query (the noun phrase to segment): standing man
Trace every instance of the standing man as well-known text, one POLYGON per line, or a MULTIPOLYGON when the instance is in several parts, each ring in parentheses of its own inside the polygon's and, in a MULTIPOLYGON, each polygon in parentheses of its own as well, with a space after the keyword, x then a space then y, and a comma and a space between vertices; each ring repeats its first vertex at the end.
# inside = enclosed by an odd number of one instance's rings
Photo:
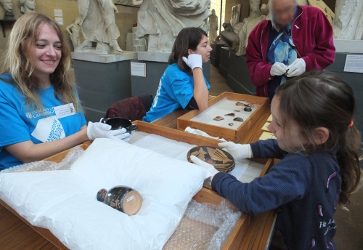
POLYGON ((247 61, 251 79, 256 88, 256 95, 270 97, 270 101, 275 93, 275 89, 289 78, 301 75, 306 71, 316 70, 325 68, 334 62, 335 56, 335 48, 333 42, 333 30, 330 23, 322 11, 317 8, 310 6, 302 6, 298 5, 298 0, 269 0, 269 15, 267 19, 259 23, 250 34, 246 51, 247 61))

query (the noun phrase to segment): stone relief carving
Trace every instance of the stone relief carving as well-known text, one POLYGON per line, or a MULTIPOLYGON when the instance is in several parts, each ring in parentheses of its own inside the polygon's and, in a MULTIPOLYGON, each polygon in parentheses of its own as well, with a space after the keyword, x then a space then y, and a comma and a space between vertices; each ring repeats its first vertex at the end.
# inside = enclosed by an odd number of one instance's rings
POLYGON ((210 14, 210 0, 190 0, 186 1, 182 0, 133 0, 133 4, 137 5, 141 3, 140 9, 138 13, 138 17, 137 36, 140 38, 147 37, 148 41, 148 52, 171 52, 174 41, 180 30, 186 27, 199 27, 208 32, 209 28, 208 18, 210 14))
POLYGON ((82 52, 89 51, 92 47, 92 42, 95 42, 97 44, 96 48, 96 52, 104 54, 110 53, 113 49, 114 52, 122 52, 121 48, 119 47, 117 39, 119 38, 120 34, 119 30, 116 24, 115 17, 115 12, 118 13, 117 7, 114 4, 112 0, 78 0, 79 12, 80 12, 81 20, 80 24, 82 29, 83 34, 86 40, 75 50, 78 52, 82 52))
POLYGON ((335 8, 335 17, 333 25, 334 33, 334 39, 353 40, 363 40, 363 0, 337 0, 335 8))

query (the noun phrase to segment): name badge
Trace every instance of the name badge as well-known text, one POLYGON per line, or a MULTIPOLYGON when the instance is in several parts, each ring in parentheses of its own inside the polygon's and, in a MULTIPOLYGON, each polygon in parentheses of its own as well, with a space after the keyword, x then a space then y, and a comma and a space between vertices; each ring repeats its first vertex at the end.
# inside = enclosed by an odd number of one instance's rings
POLYGON ((54 110, 57 118, 59 119, 73 115, 77 114, 76 113, 73 103, 71 103, 69 104, 62 105, 55 107, 54 106, 54 110))

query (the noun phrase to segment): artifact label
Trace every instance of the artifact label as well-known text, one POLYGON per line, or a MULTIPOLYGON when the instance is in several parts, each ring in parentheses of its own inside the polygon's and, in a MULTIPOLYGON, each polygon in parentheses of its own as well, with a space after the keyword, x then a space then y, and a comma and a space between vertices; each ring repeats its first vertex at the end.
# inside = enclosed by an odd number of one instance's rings
POLYGON ((55 17, 55 21, 60 25, 64 25, 64 19, 61 17, 55 17))
POLYGON ((146 77, 146 64, 144 63, 131 62, 131 75, 134 76, 146 77))
POLYGON ((129 202, 135 198, 134 195, 132 196, 127 199, 127 202, 129 202))
POLYGON ((362 73, 363 73, 363 55, 347 55, 344 70, 345 72, 362 73))
POLYGON ((54 16, 57 17, 62 17, 63 15, 63 13, 62 9, 54 9, 54 16))

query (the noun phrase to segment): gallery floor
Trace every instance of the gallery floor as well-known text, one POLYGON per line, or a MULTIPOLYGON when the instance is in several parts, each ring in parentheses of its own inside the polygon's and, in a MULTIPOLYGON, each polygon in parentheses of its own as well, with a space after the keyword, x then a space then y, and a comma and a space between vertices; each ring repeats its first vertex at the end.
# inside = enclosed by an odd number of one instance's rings
POLYGON ((210 84, 211 86, 210 91, 210 95, 215 96, 216 96, 224 92, 233 92, 229 86, 227 84, 227 80, 218 72, 218 68, 215 68, 212 64, 210 67, 210 84))

